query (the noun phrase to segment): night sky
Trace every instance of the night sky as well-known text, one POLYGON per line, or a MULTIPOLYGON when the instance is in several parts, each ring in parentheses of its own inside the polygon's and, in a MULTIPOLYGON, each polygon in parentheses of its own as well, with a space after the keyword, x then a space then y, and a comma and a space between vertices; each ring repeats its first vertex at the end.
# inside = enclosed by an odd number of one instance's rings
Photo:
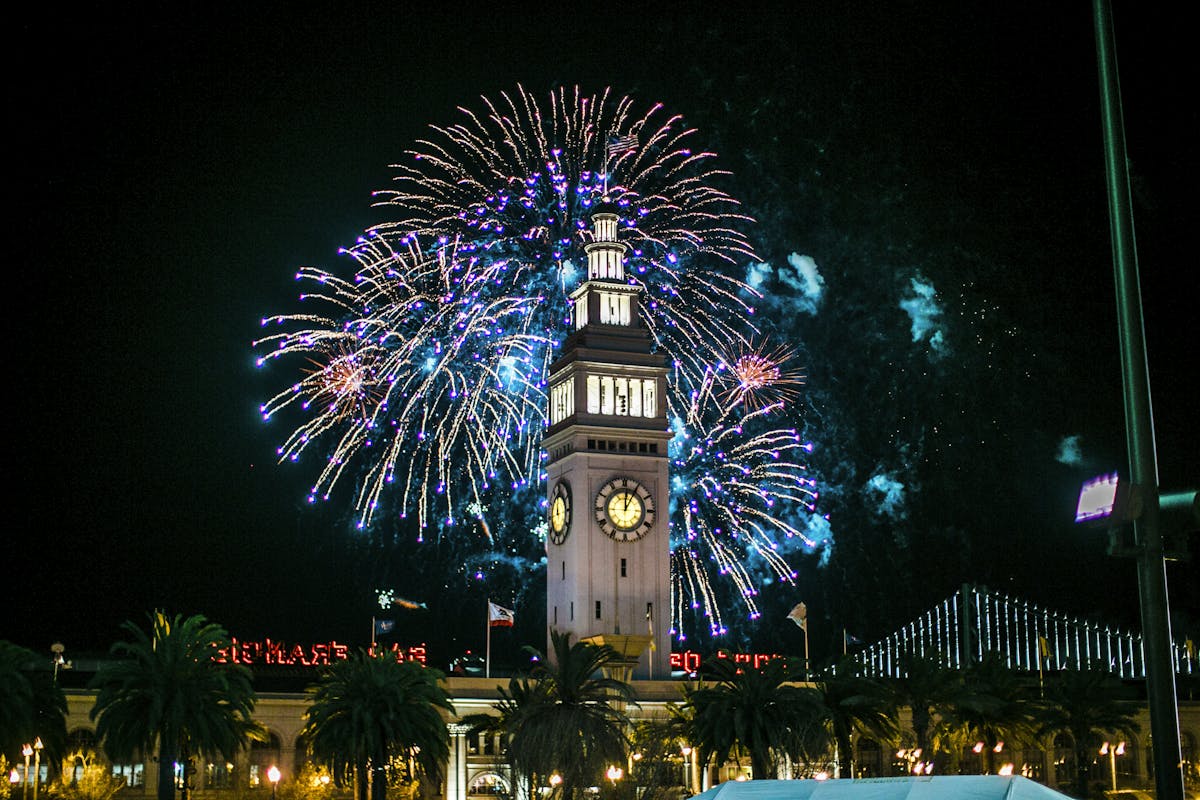
MULTIPOLYGON (((296 376, 255 369, 252 347, 262 316, 291 308, 300 265, 338 266, 337 249, 388 216, 370 201, 415 138, 519 84, 541 97, 558 85, 613 91, 683 114, 733 174, 726 187, 758 222, 746 230, 763 263, 760 320, 775 340, 791 343, 807 378, 798 409, 833 548, 794 556, 799 586, 763 585, 761 622, 739 629, 734 645, 798 653, 798 632, 782 615, 799 599, 808 602, 816 657, 839 648, 843 628, 871 642, 970 581, 1116 625, 1138 626, 1133 562, 1105 557, 1102 535, 1070 524, 1079 482, 1126 463, 1093 31, 1090 10, 984 3, 809 3, 714 14, 692 7, 673 15, 620 4, 587 11, 429 11, 397 5, 336 13, 176 6, 25 18, 10 25, 14 70, 11 282, 10 545, 0 635, 44 652, 57 639, 72 653, 104 651, 122 623, 155 608, 209 615, 239 637, 366 643, 376 586, 388 585, 431 606, 400 618, 400 639, 429 642, 437 660, 483 644, 483 599, 514 602, 513 590, 465 579, 460 547, 416 546, 402 529, 382 537, 352 533, 343 508, 305 505, 315 465, 273 463, 286 429, 260 420, 259 405, 296 376), (820 308, 808 310, 788 265, 813 263, 824 282, 820 308)), ((1196 380, 1200 282, 1191 235, 1199 219, 1194 44, 1173 12, 1117 2, 1116 21, 1162 487, 1173 490, 1200 485, 1196 380)), ((1168 569, 1177 636, 1200 634, 1200 589, 1191 564, 1168 569)), ((529 595, 501 648, 542 643, 543 610, 529 595)))

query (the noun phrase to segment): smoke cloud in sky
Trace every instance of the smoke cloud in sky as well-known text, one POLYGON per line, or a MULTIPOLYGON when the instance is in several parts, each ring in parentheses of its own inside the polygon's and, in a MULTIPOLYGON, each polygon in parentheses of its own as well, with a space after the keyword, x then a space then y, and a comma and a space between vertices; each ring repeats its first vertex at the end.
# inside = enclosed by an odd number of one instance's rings
POLYGON ((1070 466, 1077 466, 1081 465, 1083 460, 1081 446, 1081 435, 1069 435, 1063 437, 1059 443, 1056 458, 1056 462, 1070 466))
POLYGON ((936 288, 928 281, 918 276, 910 279, 911 294, 901 299, 899 307, 908 314, 911 322, 912 342, 918 342, 927 339, 934 353, 938 355, 946 355, 946 346, 944 334, 939 322, 943 312, 936 299, 936 288))
POLYGON ((865 487, 865 494, 867 499, 875 503, 875 511, 880 515, 889 517, 895 520, 902 520, 906 518, 907 512, 905 505, 905 485, 899 481, 891 473, 879 473, 870 478, 865 487))
POLYGON ((790 296, 789 310, 814 315, 818 313, 824 293, 825 283, 814 258, 793 252, 787 257, 787 265, 776 270, 768 263, 752 263, 748 266, 745 279, 747 284, 764 295, 763 300, 765 305, 782 305, 780 297, 768 287, 763 286, 774 276, 790 296))

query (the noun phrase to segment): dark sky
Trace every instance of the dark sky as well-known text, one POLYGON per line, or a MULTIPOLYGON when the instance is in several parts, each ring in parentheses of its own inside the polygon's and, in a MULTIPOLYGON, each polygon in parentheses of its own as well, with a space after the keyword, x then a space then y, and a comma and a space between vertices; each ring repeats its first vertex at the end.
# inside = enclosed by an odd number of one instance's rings
MULTIPOLYGON (((824 616, 880 636, 962 581, 988 580, 1043 604, 1135 623, 1132 564, 1103 557, 1103 545, 1065 523, 1080 478, 1124 461, 1093 30, 1089 10, 983 3, 811 3, 711 15, 697 6, 658 15, 628 4, 575 14, 569 8, 438 12, 395 4, 372 9, 277 13, 194 6, 122 7, 13 22, 14 254, 10 259, 13 347, 9 550, 0 635, 43 651, 57 638, 76 650, 104 649, 122 622, 155 607, 207 613, 238 635, 363 642, 372 608, 360 552, 334 514, 301 510, 309 472, 271 458, 283 431, 262 425, 256 409, 283 381, 256 372, 250 345, 262 316, 288 307, 299 265, 334 266, 336 249, 385 216, 369 204, 403 151, 432 123, 454 122, 457 109, 521 84, 538 95, 565 83, 662 102, 698 125, 735 175, 731 189, 761 222, 749 232, 761 256, 778 264, 793 252, 813 257, 839 292, 841 317, 810 319, 798 328, 813 399, 805 430, 822 446, 813 461, 834 504, 858 491, 873 457, 913 431, 875 429, 881 407, 906 408, 920 422, 922 454, 904 479, 913 507, 904 546, 930 569, 893 608, 843 590, 888 567, 886 548, 845 535, 863 553, 831 564, 838 576, 798 594, 850 610, 824 616), (916 271, 932 280, 978 339, 978 347, 934 366, 942 380, 923 384, 911 360, 884 395, 865 391, 896 365, 886 342, 875 346, 876 279, 886 269, 894 281, 916 271), (1068 469, 1049 457, 1056 441, 1078 435, 1087 463, 1068 469)), ((1190 235, 1199 219, 1195 68, 1182 18, 1120 2, 1115 11, 1135 200, 1162 481, 1168 489, 1199 484, 1196 401, 1198 274, 1190 235)), ((1172 593, 1188 625, 1200 615, 1197 582, 1187 569, 1171 567, 1172 593)), ((408 631, 428 638, 448 622, 433 612, 408 631)), ((480 645, 474 619, 451 647, 480 645)))

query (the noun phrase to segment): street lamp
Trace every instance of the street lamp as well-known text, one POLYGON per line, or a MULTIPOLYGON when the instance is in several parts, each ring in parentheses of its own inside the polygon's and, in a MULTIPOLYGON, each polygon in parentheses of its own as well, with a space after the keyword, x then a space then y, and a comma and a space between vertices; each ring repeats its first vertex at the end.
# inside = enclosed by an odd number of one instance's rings
POLYGON ((35 756, 34 775, 34 783, 33 800, 37 800, 40 777, 40 755, 44 746, 40 737, 35 739, 33 746, 35 756))
POLYGON ((1108 741, 1104 741, 1099 751, 1099 755, 1109 755, 1112 791, 1117 792, 1116 756, 1125 754, 1125 742, 1122 741, 1115 745, 1111 745, 1108 741))
POLYGON ((277 766, 273 765, 267 769, 267 776, 272 786, 272 800, 276 800, 277 785, 281 777, 281 773, 277 766))
POLYGON ((23 800, 27 800, 28 795, 30 759, 33 754, 33 749, 31 745, 27 743, 22 746, 22 753, 24 757, 24 773, 23 800))
POLYGON ((616 782, 622 778, 625 772, 618 766, 612 765, 607 768, 606 775, 615 788, 616 782))

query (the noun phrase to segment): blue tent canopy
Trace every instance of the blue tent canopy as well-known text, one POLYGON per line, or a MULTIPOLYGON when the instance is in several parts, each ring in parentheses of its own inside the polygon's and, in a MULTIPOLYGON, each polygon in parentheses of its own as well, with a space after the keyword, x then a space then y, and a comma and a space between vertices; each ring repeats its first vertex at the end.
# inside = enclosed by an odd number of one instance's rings
POLYGON ((1064 800, 1067 796, 1023 777, 990 775, 986 776, 921 776, 886 778, 827 780, 762 780, 725 782, 696 796, 693 800, 1064 800))

